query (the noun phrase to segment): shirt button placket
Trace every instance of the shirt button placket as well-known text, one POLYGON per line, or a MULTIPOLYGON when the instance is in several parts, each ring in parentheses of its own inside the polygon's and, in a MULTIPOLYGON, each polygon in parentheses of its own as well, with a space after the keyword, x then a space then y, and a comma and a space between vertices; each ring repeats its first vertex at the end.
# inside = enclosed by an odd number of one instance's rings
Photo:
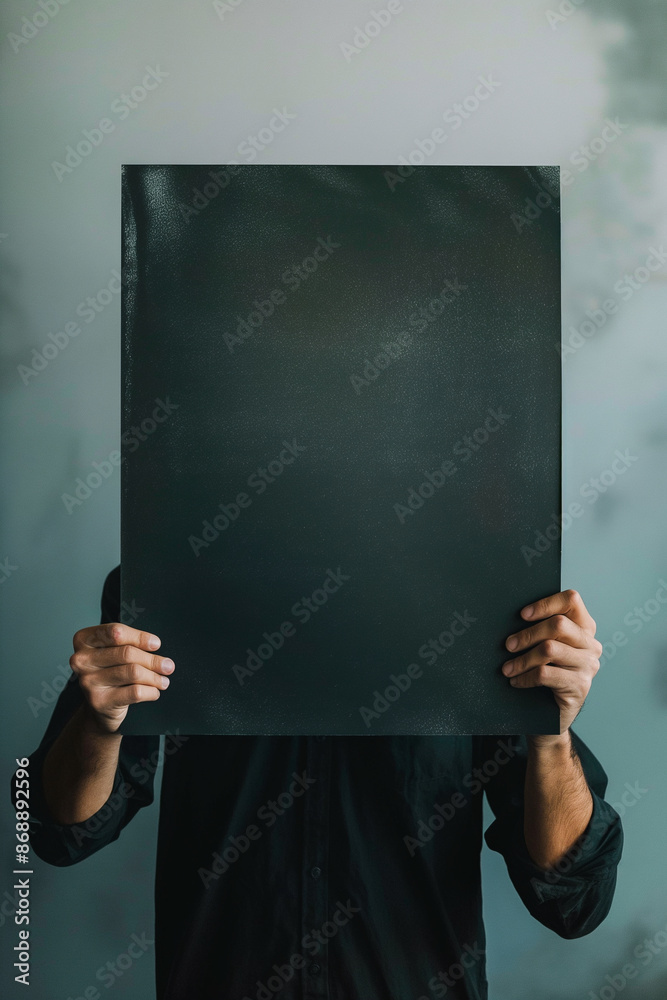
POLYGON ((329 842, 329 812, 331 757, 331 741, 329 737, 307 737, 307 775, 315 780, 306 793, 304 805, 304 856, 303 879, 302 934, 309 946, 302 951, 305 961, 303 972, 303 1000, 328 1000, 328 958, 326 945, 321 945, 314 951, 317 939, 313 935, 313 931, 319 931, 328 920, 328 886, 327 873, 329 842))

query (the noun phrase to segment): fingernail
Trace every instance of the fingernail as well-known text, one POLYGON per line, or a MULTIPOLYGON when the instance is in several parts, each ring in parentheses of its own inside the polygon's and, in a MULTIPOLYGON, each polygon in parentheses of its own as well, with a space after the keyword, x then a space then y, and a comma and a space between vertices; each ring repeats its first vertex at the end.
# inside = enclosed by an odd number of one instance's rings
POLYGON ((161 686, 164 688, 168 687, 170 683, 170 681, 168 677, 161 677, 161 686))
POLYGON ((168 658, 162 659, 161 668, 165 672, 169 673, 173 671, 175 666, 174 662, 168 658))
POLYGON ((151 636, 148 640, 148 645, 150 649, 156 649, 160 646, 161 642, 158 636, 151 636))
POLYGON ((518 641, 516 637, 513 636, 507 639, 506 645, 509 650, 513 650, 517 648, 518 644, 518 641))
POLYGON ((502 667, 502 671, 506 676, 512 673, 513 667, 511 663, 505 663, 502 667))
POLYGON ((522 613, 523 613, 525 617, 532 617, 532 616, 534 612, 534 607, 535 606, 531 605, 524 608, 522 613))

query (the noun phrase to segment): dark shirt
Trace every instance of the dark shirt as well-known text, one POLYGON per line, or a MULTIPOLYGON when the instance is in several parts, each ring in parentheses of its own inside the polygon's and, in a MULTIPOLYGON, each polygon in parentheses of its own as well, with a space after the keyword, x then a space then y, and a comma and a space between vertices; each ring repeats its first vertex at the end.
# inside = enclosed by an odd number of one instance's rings
MULTIPOLYGON (((114 840, 140 808, 152 803, 155 770, 163 765, 155 894, 155 944, 158 1000, 389 1000, 487 997, 480 869, 482 839, 504 857, 512 884, 532 916, 564 938, 580 937, 595 929, 610 911, 624 835, 618 813, 603 799, 608 776, 578 735, 572 735, 595 805, 588 828, 554 873, 532 864, 523 836, 523 793, 527 748, 525 736, 368 736, 350 737, 194 736, 166 735, 161 757, 158 737, 123 736, 114 788, 108 802, 83 825, 54 823, 42 796, 40 776, 45 753, 83 696, 74 674, 60 695, 42 742, 30 759, 32 794, 31 844, 40 858, 54 865, 76 864, 114 840), (483 834, 483 793, 496 817, 483 834)), ((101 622, 120 621, 119 566, 105 579, 101 622)))

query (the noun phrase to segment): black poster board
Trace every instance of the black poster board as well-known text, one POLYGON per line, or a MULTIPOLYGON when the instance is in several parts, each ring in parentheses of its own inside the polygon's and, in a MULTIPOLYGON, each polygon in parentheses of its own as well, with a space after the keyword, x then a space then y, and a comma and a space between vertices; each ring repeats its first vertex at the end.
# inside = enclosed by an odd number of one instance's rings
POLYGON ((523 627, 518 611, 530 601, 560 590, 560 536, 538 555, 533 540, 561 515, 560 228, 557 167, 230 165, 127 165, 122 167, 122 416, 121 601, 140 610, 131 625, 157 633, 177 669, 158 701, 131 706, 122 733, 392 735, 397 734, 558 733, 554 696, 547 688, 514 689, 500 672, 506 635, 523 627))

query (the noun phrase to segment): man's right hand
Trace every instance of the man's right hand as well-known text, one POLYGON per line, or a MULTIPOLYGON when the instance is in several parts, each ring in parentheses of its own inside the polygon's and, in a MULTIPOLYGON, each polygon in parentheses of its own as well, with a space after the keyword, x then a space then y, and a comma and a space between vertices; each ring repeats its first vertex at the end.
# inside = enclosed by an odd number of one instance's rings
POLYGON ((129 705, 137 702, 157 700, 162 692, 169 684, 169 676, 175 666, 172 661, 150 651, 160 648, 161 640, 154 634, 137 630, 125 624, 114 622, 81 629, 73 635, 74 652, 70 658, 70 666, 78 677, 85 701, 86 713, 97 731, 112 734, 117 731, 127 713, 129 705))

